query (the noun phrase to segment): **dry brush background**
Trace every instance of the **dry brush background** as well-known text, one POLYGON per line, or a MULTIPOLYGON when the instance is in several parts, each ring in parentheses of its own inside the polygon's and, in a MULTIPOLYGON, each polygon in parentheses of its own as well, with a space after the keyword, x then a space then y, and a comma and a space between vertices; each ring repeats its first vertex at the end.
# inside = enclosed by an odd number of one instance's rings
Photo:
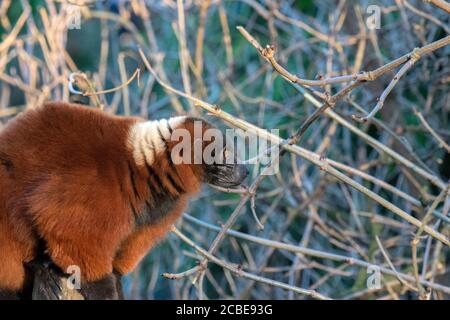
POLYGON ((450 169, 450 7, 447 1, 393 0, 374 1, 264 0, 161 0, 101 1, 1 0, 0 8, 0 127, 22 110, 32 108, 46 100, 82 101, 110 112, 156 119, 187 112, 201 115, 221 126, 248 129, 282 146, 279 174, 266 176, 260 174, 265 169, 253 165, 248 187, 232 192, 205 188, 173 231, 125 281, 126 297, 133 299, 328 299, 447 299, 450 293, 450 193, 449 189, 450 169), (370 30, 367 25, 369 5, 377 5, 381 14, 380 29, 370 30), (71 95, 68 84, 71 73, 84 95, 71 95), (378 269, 381 273, 380 287, 368 287, 366 282, 372 283, 378 269), (79 29, 73 29, 73 13, 81 13, 79 29), (266 135, 264 129, 280 129, 280 138, 266 135), (117 87, 114 91, 98 94, 91 93, 117 87), (88 82, 82 76, 72 73, 82 71, 88 82))

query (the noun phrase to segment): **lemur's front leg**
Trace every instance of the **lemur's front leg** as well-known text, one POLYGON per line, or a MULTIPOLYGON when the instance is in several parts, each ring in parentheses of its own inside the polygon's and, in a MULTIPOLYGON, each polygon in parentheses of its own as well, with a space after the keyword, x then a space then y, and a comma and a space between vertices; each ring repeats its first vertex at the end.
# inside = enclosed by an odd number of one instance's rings
MULTIPOLYGON (((155 244, 163 238, 183 212, 187 203, 187 197, 181 196, 178 200, 174 200, 170 211, 161 215, 156 221, 152 221, 146 224, 140 225, 137 226, 135 231, 123 242, 114 260, 113 265, 114 269, 121 275, 126 275, 135 269, 138 264, 145 256, 155 244)), ((146 214, 156 214, 150 211, 146 214)))
MULTIPOLYGON (((112 300, 123 299, 123 294, 121 282, 122 275, 127 274, 134 270, 137 265, 148 252, 169 230, 182 213, 188 200, 181 196, 178 200, 173 201, 170 212, 147 212, 147 214, 158 214, 158 220, 148 219, 146 223, 137 226, 135 231, 124 240, 113 262, 113 272, 106 275, 97 281, 82 282, 80 292, 83 297, 87 300, 112 300)), ((63 273, 60 268, 49 259, 48 261, 40 262, 37 268, 41 278, 49 280, 41 282, 39 290, 44 294, 41 295, 42 299, 61 299, 62 294, 55 285, 56 281, 68 276, 63 273)))

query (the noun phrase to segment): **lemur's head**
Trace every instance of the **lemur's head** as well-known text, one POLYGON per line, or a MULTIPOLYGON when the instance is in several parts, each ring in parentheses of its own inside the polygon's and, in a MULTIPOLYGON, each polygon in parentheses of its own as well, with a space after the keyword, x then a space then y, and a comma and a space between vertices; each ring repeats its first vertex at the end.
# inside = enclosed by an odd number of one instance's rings
POLYGON ((216 127, 201 118, 191 117, 187 117, 180 127, 190 134, 185 137, 183 133, 175 131, 171 137, 176 140, 182 137, 177 145, 173 150, 173 158, 175 161, 180 159, 180 155, 188 161, 192 161, 194 173, 204 182, 213 185, 227 188, 232 187, 239 186, 248 175, 248 171, 246 166, 240 163, 236 153, 232 145, 227 145, 227 140, 225 135, 216 127), (186 150, 178 147, 191 145, 191 154, 186 156, 186 150))
POLYGON ((239 163, 237 156, 233 150, 233 146, 227 146, 226 136, 217 128, 201 118, 184 116, 154 121, 142 122, 134 126, 131 138, 133 150, 133 155, 137 163, 149 165, 159 172, 170 172, 174 170, 180 181, 187 189, 192 190, 197 189, 202 182, 221 187, 230 188, 239 186, 248 175, 248 171, 245 165, 239 163))
POLYGON ((183 123, 172 132, 172 140, 177 141, 172 150, 172 158, 175 163, 183 162, 190 165, 195 175, 203 182, 213 185, 226 188, 235 187, 241 184, 248 174, 247 168, 244 164, 240 164, 237 155, 232 146, 227 145, 227 140, 225 135, 219 129, 203 119, 194 117, 185 117, 183 123))

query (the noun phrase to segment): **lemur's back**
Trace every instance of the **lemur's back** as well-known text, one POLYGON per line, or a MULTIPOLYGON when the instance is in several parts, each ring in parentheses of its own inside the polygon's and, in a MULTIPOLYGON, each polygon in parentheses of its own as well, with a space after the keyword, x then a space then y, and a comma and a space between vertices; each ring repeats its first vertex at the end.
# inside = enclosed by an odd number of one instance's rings
MULTIPOLYGON (((127 131, 135 119, 110 116, 97 110, 74 105, 58 103, 48 103, 42 107, 28 111, 14 119, 0 132, 0 156, 2 167, 0 175, 5 186, 1 185, 2 197, 6 202, 15 201, 14 205, 6 207, 23 207, 20 203, 29 205, 30 196, 44 184, 48 184, 52 181, 59 185, 58 181, 63 179, 66 187, 77 187, 78 191, 83 189, 83 184, 89 185, 89 181, 96 180, 98 190, 98 182, 104 180, 105 185, 114 185, 110 179, 120 179, 121 168, 126 165, 125 161, 129 152, 126 146, 127 131)), ((64 193, 63 189, 56 191, 60 194, 64 193)))
POLYGON ((96 167, 100 170, 111 161, 126 155, 126 140, 129 127, 135 120, 129 118, 110 116, 98 110, 79 106, 59 103, 48 103, 42 107, 28 111, 10 122, 0 134, 0 152, 10 159, 17 171, 27 176, 51 172, 65 173, 80 167, 96 167), (103 164, 99 168, 98 163, 103 164))

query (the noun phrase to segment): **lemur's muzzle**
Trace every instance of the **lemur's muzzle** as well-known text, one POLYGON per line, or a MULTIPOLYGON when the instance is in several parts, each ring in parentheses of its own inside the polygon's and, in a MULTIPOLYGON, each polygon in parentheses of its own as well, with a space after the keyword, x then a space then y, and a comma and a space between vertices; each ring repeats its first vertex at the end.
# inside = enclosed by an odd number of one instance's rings
POLYGON ((248 176, 249 172, 246 166, 242 164, 228 164, 224 165, 220 165, 208 166, 207 182, 214 185, 227 188, 239 186, 244 180, 248 176))
POLYGON ((244 165, 242 164, 238 164, 240 165, 236 165, 234 172, 233 181, 235 181, 239 184, 241 184, 246 177, 248 176, 249 172, 248 168, 244 165))

